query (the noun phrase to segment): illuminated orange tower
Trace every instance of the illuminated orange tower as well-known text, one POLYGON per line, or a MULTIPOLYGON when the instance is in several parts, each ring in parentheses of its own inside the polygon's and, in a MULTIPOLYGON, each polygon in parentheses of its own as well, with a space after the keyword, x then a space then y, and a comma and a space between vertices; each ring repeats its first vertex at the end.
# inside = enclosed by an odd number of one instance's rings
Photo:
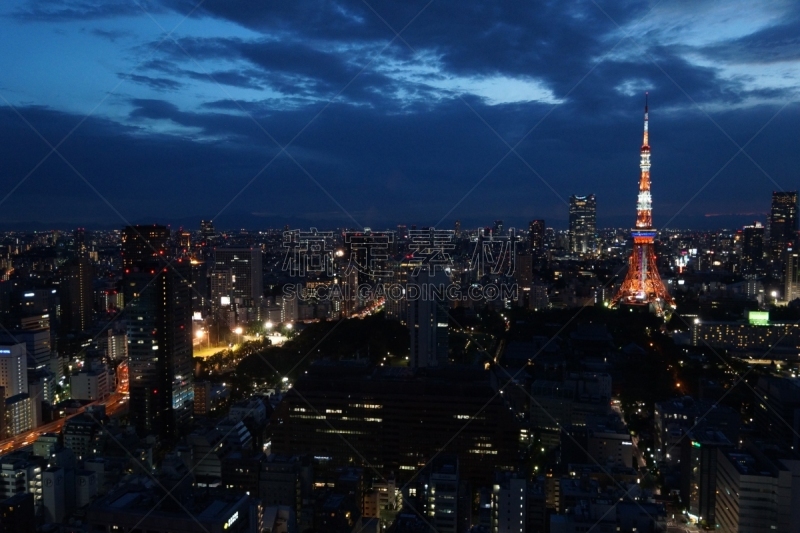
POLYGON ((658 272, 653 242, 658 232, 652 227, 652 218, 650 172, 650 152, 648 128, 648 106, 646 94, 643 143, 640 153, 640 167, 641 171, 637 207, 637 218, 635 227, 631 232, 633 240, 633 248, 629 261, 629 268, 622 286, 610 303, 610 307, 627 306, 648 306, 650 310, 659 316, 668 316, 676 306, 674 300, 668 293, 658 272))

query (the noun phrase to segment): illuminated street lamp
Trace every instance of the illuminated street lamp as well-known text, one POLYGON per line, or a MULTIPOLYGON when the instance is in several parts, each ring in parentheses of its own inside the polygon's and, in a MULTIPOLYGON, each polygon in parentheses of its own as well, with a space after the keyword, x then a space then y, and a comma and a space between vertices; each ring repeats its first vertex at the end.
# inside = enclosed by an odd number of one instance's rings
POLYGON ((236 327, 234 331, 239 338, 239 344, 241 344, 241 336, 243 332, 243 331, 242 327, 236 327))
POLYGON ((265 326, 264 324, 266 330, 271 330, 273 327, 273 323, 270 321, 265 322, 265 326))
POLYGON ((205 335, 207 339, 207 347, 210 347, 210 331, 206 331, 201 329, 196 332, 196 336, 202 343, 202 339, 205 335))

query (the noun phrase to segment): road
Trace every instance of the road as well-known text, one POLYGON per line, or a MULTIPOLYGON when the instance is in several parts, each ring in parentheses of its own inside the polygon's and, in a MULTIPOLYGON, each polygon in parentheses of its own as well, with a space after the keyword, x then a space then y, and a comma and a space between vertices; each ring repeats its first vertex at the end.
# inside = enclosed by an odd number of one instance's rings
POLYGON ((128 401, 122 393, 112 393, 109 397, 104 400, 94 402, 83 407, 76 413, 67 417, 45 424, 32 431, 24 433, 8 439, 0 441, 0 454, 5 454, 31 444, 41 435, 45 433, 56 433, 60 432, 64 425, 65 421, 84 412, 85 408, 90 405, 105 405, 107 417, 123 414, 127 411, 128 401))
MULTIPOLYGON (((632 436, 633 452, 633 456, 636 462, 635 466, 640 469, 646 467, 646 461, 641 450, 639 449, 638 444, 638 436, 632 436)), ((624 415, 621 409, 621 406, 617 404, 612 405, 612 410, 619 416, 621 420, 625 420, 624 415)))

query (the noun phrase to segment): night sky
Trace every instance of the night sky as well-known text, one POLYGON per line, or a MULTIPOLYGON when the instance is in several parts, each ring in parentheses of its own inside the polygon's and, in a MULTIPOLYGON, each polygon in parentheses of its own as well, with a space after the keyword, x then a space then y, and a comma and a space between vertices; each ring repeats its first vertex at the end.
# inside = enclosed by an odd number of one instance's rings
POLYGON ((799 188, 800 1, 516 1, 206 0, 199 5, 192 0, 3 0, 0 13, 0 229, 65 227, 119 227, 125 224, 158 222, 197 227, 200 219, 214 218, 218 227, 384 227, 402 223, 451 228, 457 218, 467 227, 504 219, 509 227, 542 217, 556 227, 565 227, 569 195, 596 193, 599 226, 631 227, 635 218, 644 93, 649 90, 654 218, 656 227, 697 228, 734 227, 764 218, 772 191, 799 188))

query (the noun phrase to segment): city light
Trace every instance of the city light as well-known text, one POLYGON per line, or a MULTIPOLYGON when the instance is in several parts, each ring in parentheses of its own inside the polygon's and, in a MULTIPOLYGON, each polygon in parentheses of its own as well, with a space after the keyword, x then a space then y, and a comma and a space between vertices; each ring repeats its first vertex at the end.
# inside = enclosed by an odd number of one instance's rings
POLYGON ((184 53, 165 46, 131 72, 132 58, 150 45, 155 34, 149 15, 133 3, 23 0, 6 8, 0 21, 4 57, 2 136, 0 241, 0 514, 9 531, 147 532, 213 529, 218 533, 285 531, 373 532, 704 531, 800 531, 798 429, 800 402, 800 189, 795 127, 800 58, 798 2, 669 2, 634 0, 609 12, 620 24, 595 23, 608 2, 503 3, 498 7, 467 0, 449 12, 438 4, 346 2, 209 2, 215 5, 151 2, 184 53), (610 52, 621 27, 639 35, 644 51, 658 52, 660 73, 647 53, 610 52), (235 93, 224 98, 199 75, 192 56, 235 93), (109 75, 125 88, 106 105, 99 102, 109 75), (393 37, 398 38, 376 68, 362 66, 393 37), (400 35, 405 29, 423 49, 409 55, 400 35), (654 93, 654 144, 649 143, 649 91, 654 93))

